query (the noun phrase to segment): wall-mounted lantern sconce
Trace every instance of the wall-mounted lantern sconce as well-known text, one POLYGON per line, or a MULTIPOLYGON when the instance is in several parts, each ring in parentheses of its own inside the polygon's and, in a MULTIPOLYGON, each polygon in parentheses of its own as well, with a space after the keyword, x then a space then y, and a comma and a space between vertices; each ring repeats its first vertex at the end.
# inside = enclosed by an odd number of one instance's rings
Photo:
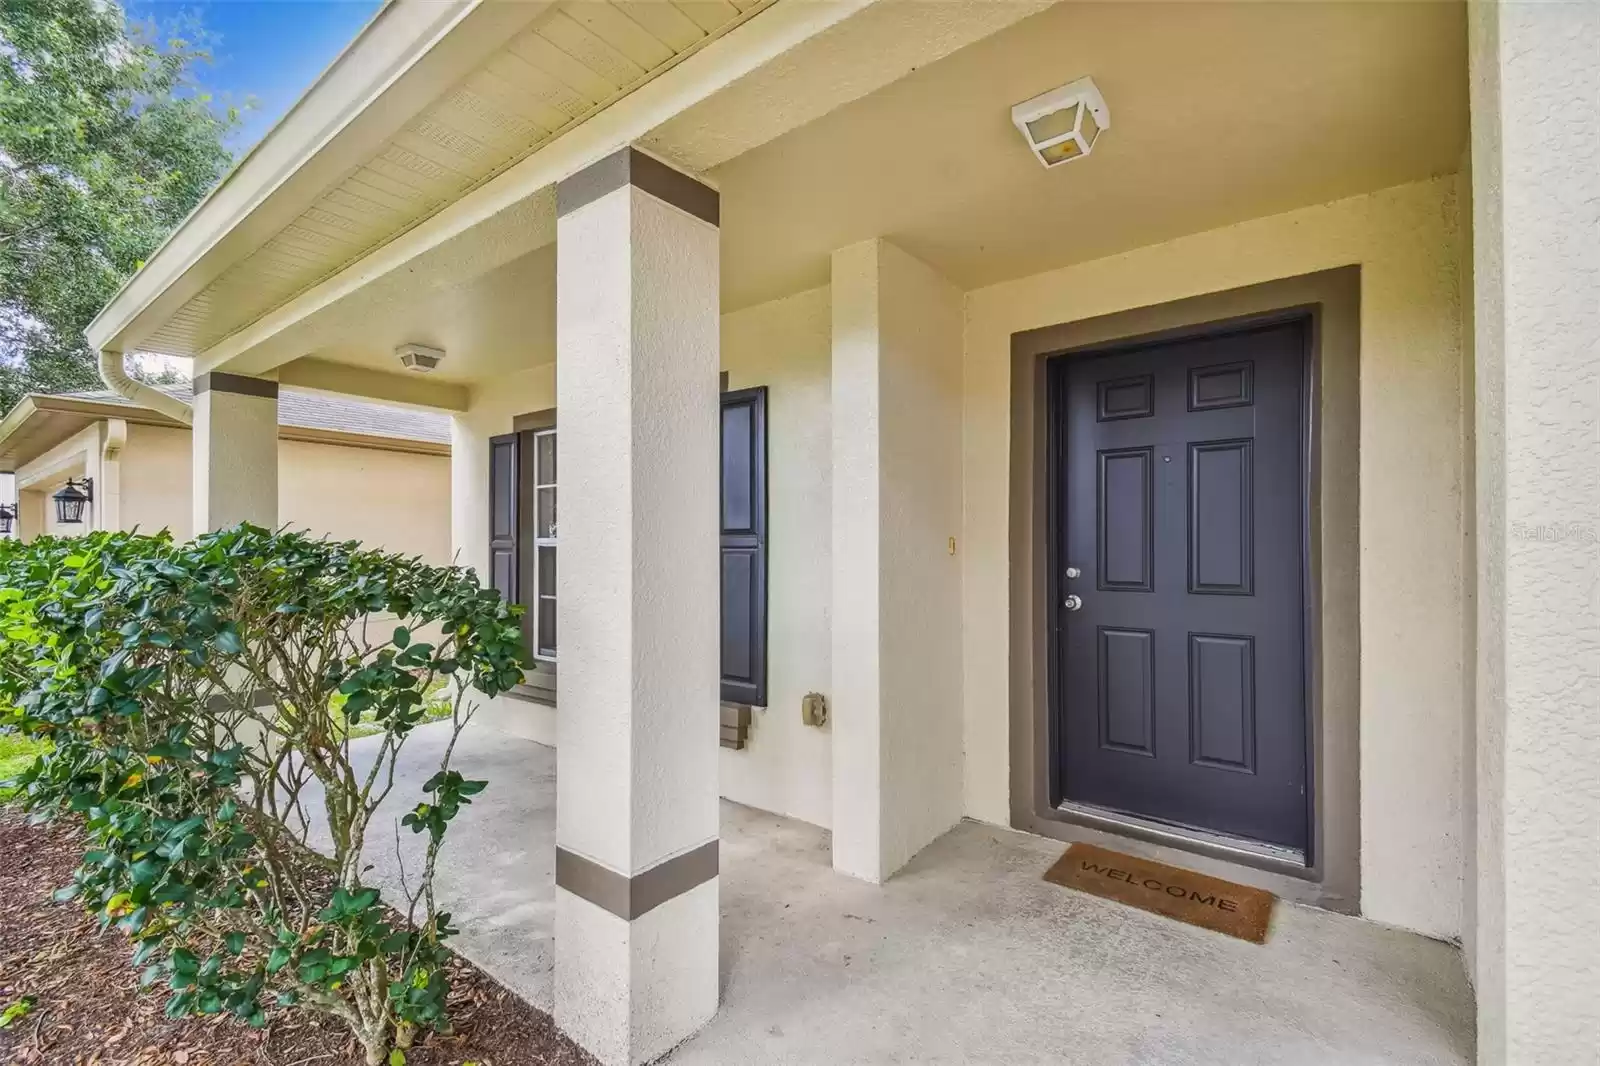
POLYGON ((69 478, 65 486, 51 497, 56 505, 58 523, 63 524, 79 524, 83 522, 85 506, 93 500, 93 479, 85 478, 78 481, 69 478))
POLYGON ((6 505, 0 504, 0 537, 9 536, 13 533, 15 521, 17 517, 17 509, 15 505, 6 505))

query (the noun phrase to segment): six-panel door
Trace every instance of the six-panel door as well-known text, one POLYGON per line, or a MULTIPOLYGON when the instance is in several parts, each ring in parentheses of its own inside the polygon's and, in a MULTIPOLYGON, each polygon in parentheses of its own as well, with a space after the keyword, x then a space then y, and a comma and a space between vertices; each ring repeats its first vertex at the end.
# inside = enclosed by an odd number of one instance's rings
POLYGON ((1051 362, 1055 492, 1056 750, 1061 800, 1304 851, 1308 838, 1303 531, 1305 501, 1303 443, 1304 324, 1290 323, 1240 333, 1143 346, 1109 354, 1059 357, 1051 362))

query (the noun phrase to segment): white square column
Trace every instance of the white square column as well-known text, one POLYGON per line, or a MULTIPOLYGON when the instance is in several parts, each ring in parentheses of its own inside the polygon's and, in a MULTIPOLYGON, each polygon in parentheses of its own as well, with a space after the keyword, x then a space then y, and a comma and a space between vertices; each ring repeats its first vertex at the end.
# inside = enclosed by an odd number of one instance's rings
POLYGON ((193 383, 194 394, 192 455, 193 471, 193 535, 198 535, 247 521, 271 530, 278 526, 278 384, 274 381, 218 372, 197 375, 193 383))
POLYGON ((1600 418, 1600 3, 1518 3, 1469 4, 1472 126, 1477 554, 1476 794, 1468 825, 1475 833, 1468 946, 1477 994, 1480 1063, 1594 1063, 1600 1031, 1600 897, 1593 884, 1600 867, 1600 418))
POLYGON ((961 422, 963 294, 930 267, 887 241, 872 240, 838 250, 832 256, 832 673, 833 859, 836 870, 880 883, 960 819, 963 811, 963 773, 960 573, 954 540, 961 525, 961 422))
POLYGON ((561 183, 557 193, 557 395, 561 441, 558 592, 559 671, 554 1017, 560 1027, 608 1066, 652 1061, 701 1027, 718 1006, 719 408, 719 204, 714 190, 634 149, 624 149, 561 183))

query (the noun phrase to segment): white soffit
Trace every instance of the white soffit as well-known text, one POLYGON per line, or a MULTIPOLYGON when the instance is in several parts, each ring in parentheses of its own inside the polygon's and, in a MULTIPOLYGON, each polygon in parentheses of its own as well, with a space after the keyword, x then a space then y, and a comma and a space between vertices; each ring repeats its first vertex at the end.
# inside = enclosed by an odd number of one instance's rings
POLYGON ((402 127, 385 144, 257 249, 230 266, 146 336, 129 338, 140 350, 183 356, 196 355, 462 196, 744 21, 774 0, 563 0, 547 10, 402 127))

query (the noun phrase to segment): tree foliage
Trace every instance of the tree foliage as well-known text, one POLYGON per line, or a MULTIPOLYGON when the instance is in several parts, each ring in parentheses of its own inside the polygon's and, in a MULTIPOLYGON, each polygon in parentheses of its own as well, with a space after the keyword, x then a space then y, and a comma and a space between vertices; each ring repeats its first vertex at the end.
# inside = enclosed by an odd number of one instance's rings
POLYGON ((97 379, 83 330, 123 282, 214 185, 231 161, 223 139, 238 121, 233 109, 220 110, 195 86, 195 68, 210 58, 202 46, 177 36, 158 43, 150 30, 129 27, 122 7, 110 0, 0 0, 0 410, 7 410, 25 393, 92 387, 97 379))
POLYGON ((116 533, 0 544, 0 705, 0 724, 51 740, 55 748, 19 778, 21 800, 41 816, 74 812, 83 817, 92 847, 62 899, 75 899, 134 939, 145 985, 166 985, 169 1016, 225 1013, 259 1026, 273 1009, 312 1008, 343 1020, 375 1065, 420 1028, 445 1025, 448 916, 434 906, 433 872, 449 823, 484 785, 450 768, 450 751, 471 711, 468 692, 500 693, 521 679, 518 614, 467 570, 246 525, 175 544, 167 537, 116 533), (395 787, 396 761, 442 678, 451 708, 451 739, 442 763, 386 843, 373 832, 379 807, 395 787), (425 836, 425 849, 392 909, 363 878, 370 847, 398 846, 402 830, 425 836), (350 730, 363 723, 381 730, 354 747, 350 730))

